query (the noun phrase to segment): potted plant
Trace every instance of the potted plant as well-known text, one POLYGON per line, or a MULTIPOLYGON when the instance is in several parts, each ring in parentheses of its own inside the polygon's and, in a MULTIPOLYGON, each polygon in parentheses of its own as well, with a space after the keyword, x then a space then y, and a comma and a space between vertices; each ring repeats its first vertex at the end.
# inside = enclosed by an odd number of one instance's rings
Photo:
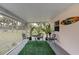
POLYGON ((32 40, 32 32, 35 27, 31 27, 30 31, 30 35, 29 40, 32 40))
POLYGON ((46 36, 46 40, 48 40, 48 36, 52 35, 51 34, 51 29, 50 24, 43 24, 43 26, 42 30, 45 32, 46 36))

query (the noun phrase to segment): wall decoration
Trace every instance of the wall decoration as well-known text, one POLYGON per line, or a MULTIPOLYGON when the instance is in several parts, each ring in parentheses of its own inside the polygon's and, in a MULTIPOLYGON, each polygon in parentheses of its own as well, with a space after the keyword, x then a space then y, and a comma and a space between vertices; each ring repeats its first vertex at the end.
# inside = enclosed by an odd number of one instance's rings
POLYGON ((66 19, 66 20, 61 21, 61 24, 64 25, 69 25, 74 23, 78 21, 79 21, 79 16, 74 16, 76 17, 71 17, 66 19))
POLYGON ((59 20, 55 22, 54 25, 54 31, 59 31, 59 20))

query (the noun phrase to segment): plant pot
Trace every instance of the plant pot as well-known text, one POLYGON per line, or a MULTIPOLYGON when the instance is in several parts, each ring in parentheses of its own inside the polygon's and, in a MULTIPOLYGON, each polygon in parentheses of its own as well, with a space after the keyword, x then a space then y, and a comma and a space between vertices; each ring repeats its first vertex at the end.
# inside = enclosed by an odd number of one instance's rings
POLYGON ((47 40, 48 40, 48 37, 44 38, 47 40))
POLYGON ((37 39, 40 40, 39 36, 37 39))
POLYGON ((29 37, 29 40, 32 40, 32 37, 29 37))

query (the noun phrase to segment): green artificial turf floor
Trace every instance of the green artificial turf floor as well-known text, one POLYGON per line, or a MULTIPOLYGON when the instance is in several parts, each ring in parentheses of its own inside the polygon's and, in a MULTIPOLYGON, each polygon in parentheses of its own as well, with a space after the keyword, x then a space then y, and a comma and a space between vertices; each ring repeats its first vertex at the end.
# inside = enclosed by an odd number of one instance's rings
POLYGON ((46 41, 29 41, 25 46, 20 52, 19 55, 55 55, 55 53, 54 52, 46 41))

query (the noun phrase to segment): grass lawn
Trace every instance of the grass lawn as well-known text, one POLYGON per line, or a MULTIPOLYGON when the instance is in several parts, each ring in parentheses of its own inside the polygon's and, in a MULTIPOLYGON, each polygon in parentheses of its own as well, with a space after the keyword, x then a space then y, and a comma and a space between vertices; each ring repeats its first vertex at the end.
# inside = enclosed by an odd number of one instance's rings
POLYGON ((55 55, 55 53, 54 52, 46 41, 29 41, 25 46, 20 52, 19 55, 55 55))

